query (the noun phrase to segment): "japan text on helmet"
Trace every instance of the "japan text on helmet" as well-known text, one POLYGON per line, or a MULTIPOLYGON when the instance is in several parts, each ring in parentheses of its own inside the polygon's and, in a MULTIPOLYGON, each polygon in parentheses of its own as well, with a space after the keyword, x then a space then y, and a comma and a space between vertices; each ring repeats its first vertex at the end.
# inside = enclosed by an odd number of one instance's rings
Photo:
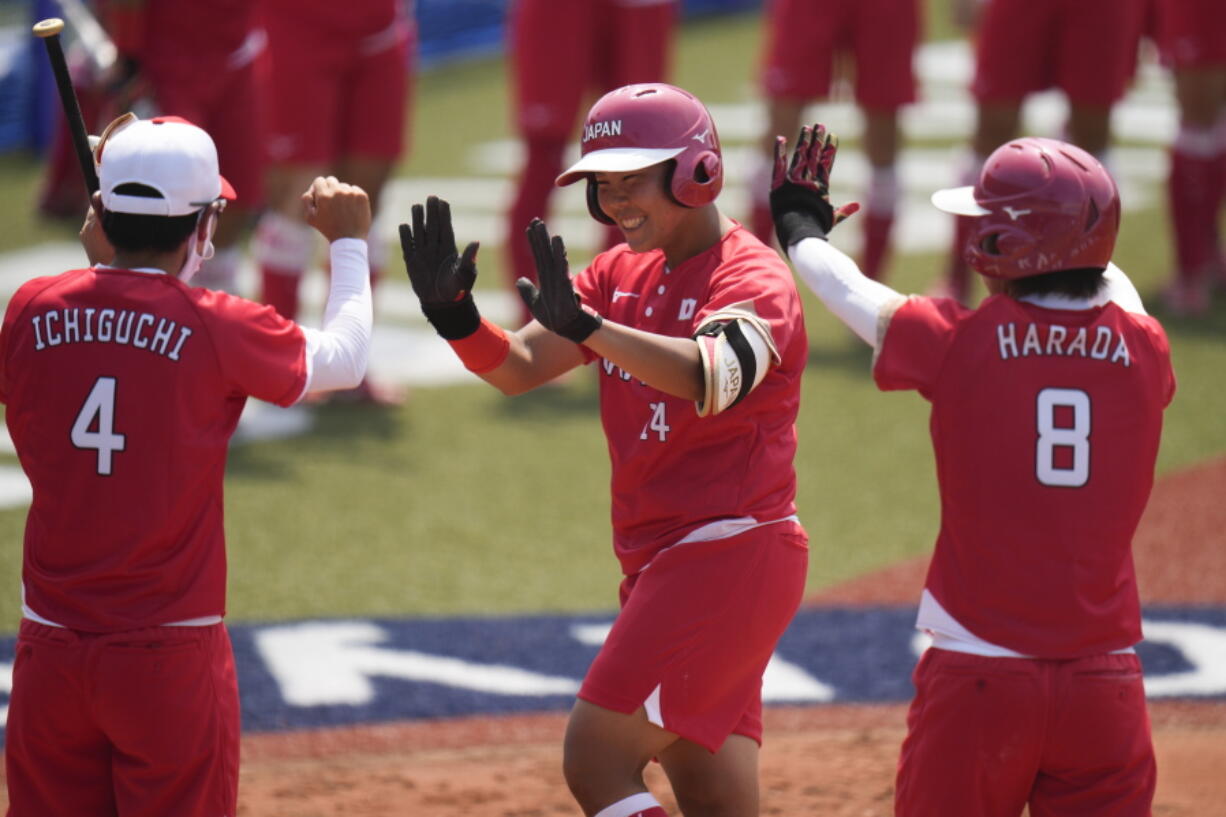
POLYGON ((614 222, 599 208, 593 174, 597 172, 627 173, 670 160, 676 163, 667 185, 669 192, 680 205, 698 208, 714 201, 722 188, 723 172, 719 140, 712 118, 704 105, 694 95, 664 82, 623 86, 608 93, 593 105, 584 123, 581 144, 581 159, 556 179, 557 185, 564 186, 583 179, 588 179, 588 208, 595 219, 610 224, 614 222))
POLYGON ((985 276, 1012 279, 1077 268, 1105 268, 1110 260, 1119 227, 1120 207, 1118 190, 1108 171, 1091 154, 1073 145, 1054 139, 1028 137, 1008 142, 990 154, 975 186, 937 191, 932 197, 933 204, 948 212, 976 218, 963 254, 969 266, 985 276))

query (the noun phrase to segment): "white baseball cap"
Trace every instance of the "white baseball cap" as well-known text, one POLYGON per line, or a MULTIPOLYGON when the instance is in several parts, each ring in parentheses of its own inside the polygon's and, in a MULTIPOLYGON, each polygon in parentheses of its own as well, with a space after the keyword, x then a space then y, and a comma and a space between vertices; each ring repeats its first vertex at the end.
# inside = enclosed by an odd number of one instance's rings
POLYGON ((121 213, 162 216, 182 216, 195 213, 218 199, 235 200, 236 194, 230 183, 220 175, 215 144, 207 132, 180 117, 164 116, 146 120, 132 119, 104 135, 97 152, 102 203, 106 210, 121 213), (116 188, 125 184, 139 184, 154 189, 160 196, 152 197, 115 193, 116 188))

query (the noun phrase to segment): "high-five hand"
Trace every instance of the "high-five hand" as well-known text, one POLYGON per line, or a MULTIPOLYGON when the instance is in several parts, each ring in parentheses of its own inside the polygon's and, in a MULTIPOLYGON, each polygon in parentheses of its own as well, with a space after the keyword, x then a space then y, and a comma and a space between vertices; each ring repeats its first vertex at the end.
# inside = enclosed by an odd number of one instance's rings
POLYGON ((539 288, 526 278, 519 278, 516 285, 521 297, 537 321, 551 331, 576 343, 582 343, 602 324, 602 318, 582 308, 569 274, 565 248, 562 239, 557 236, 551 238, 544 223, 539 219, 533 219, 526 232, 533 254, 539 282, 539 288))
POLYGON ((820 124, 803 127, 789 164, 787 157, 787 145, 784 136, 777 136, 770 195, 771 211, 780 245, 784 250, 803 238, 814 237, 825 239, 834 226, 859 210, 859 204, 853 202, 836 209, 829 202, 829 180, 838 145, 837 137, 820 124))
POLYGON ((442 337, 449 339, 463 338, 475 331, 480 319, 473 301, 471 291, 477 275, 476 260, 479 242, 469 242, 461 256, 457 252, 448 202, 430 195, 424 209, 419 203, 412 206, 412 225, 401 223, 399 229, 402 252, 407 272, 414 291, 421 303, 423 312, 442 337))

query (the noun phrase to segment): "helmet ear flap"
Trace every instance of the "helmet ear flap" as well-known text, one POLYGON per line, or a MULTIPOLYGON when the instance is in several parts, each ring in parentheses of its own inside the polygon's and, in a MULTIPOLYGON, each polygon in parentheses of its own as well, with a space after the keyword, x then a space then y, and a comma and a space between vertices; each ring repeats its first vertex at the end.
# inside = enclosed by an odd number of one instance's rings
POLYGON ((598 196, 598 188, 594 177, 588 176, 586 190, 586 201, 588 210, 591 216, 597 221, 607 225, 614 225, 615 221, 604 213, 600 206, 598 196))
POLYGON ((687 207, 699 207, 711 203, 718 195, 722 187, 723 177, 722 159, 718 152, 708 150, 701 153, 685 164, 684 170, 680 167, 674 167, 670 187, 671 192, 675 200, 687 207))

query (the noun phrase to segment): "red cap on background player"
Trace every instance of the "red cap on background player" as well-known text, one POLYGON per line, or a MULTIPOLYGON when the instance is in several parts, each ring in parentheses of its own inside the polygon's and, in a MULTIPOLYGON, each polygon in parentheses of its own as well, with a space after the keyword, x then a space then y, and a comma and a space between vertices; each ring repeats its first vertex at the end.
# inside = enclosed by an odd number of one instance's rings
POLYGON ((1089 153, 1069 143, 1047 138, 1028 137, 1008 142, 989 155, 976 185, 942 190, 932 194, 932 203, 945 212, 976 218, 964 254, 969 266, 984 275, 1000 278, 1020 278, 1069 269, 1106 267, 1110 260, 1120 223, 1120 203, 1117 185, 1102 164, 1089 153))
POLYGON ((220 175, 216 147, 208 133, 180 117, 167 116, 146 120, 132 118, 118 120, 104 133, 95 153, 99 169, 100 191, 104 208, 112 212, 161 216, 182 216, 195 213, 218 199, 234 200, 237 196, 231 185, 220 175), (115 193, 115 188, 125 184, 140 184, 159 192, 158 198, 115 193))
MULTIPOLYGON (((668 185, 670 193, 680 205, 698 207, 711 203, 722 189, 723 173, 720 145, 714 122, 703 103, 685 90, 663 83, 647 83, 624 86, 607 93, 594 104, 585 120, 581 142, 581 158, 556 179, 556 185, 564 186, 585 178, 591 181, 595 172, 627 173, 671 160, 677 162, 668 185)), ((605 223, 613 223, 599 208, 594 195, 594 187, 589 183, 588 200, 589 210, 596 219, 605 223)))

